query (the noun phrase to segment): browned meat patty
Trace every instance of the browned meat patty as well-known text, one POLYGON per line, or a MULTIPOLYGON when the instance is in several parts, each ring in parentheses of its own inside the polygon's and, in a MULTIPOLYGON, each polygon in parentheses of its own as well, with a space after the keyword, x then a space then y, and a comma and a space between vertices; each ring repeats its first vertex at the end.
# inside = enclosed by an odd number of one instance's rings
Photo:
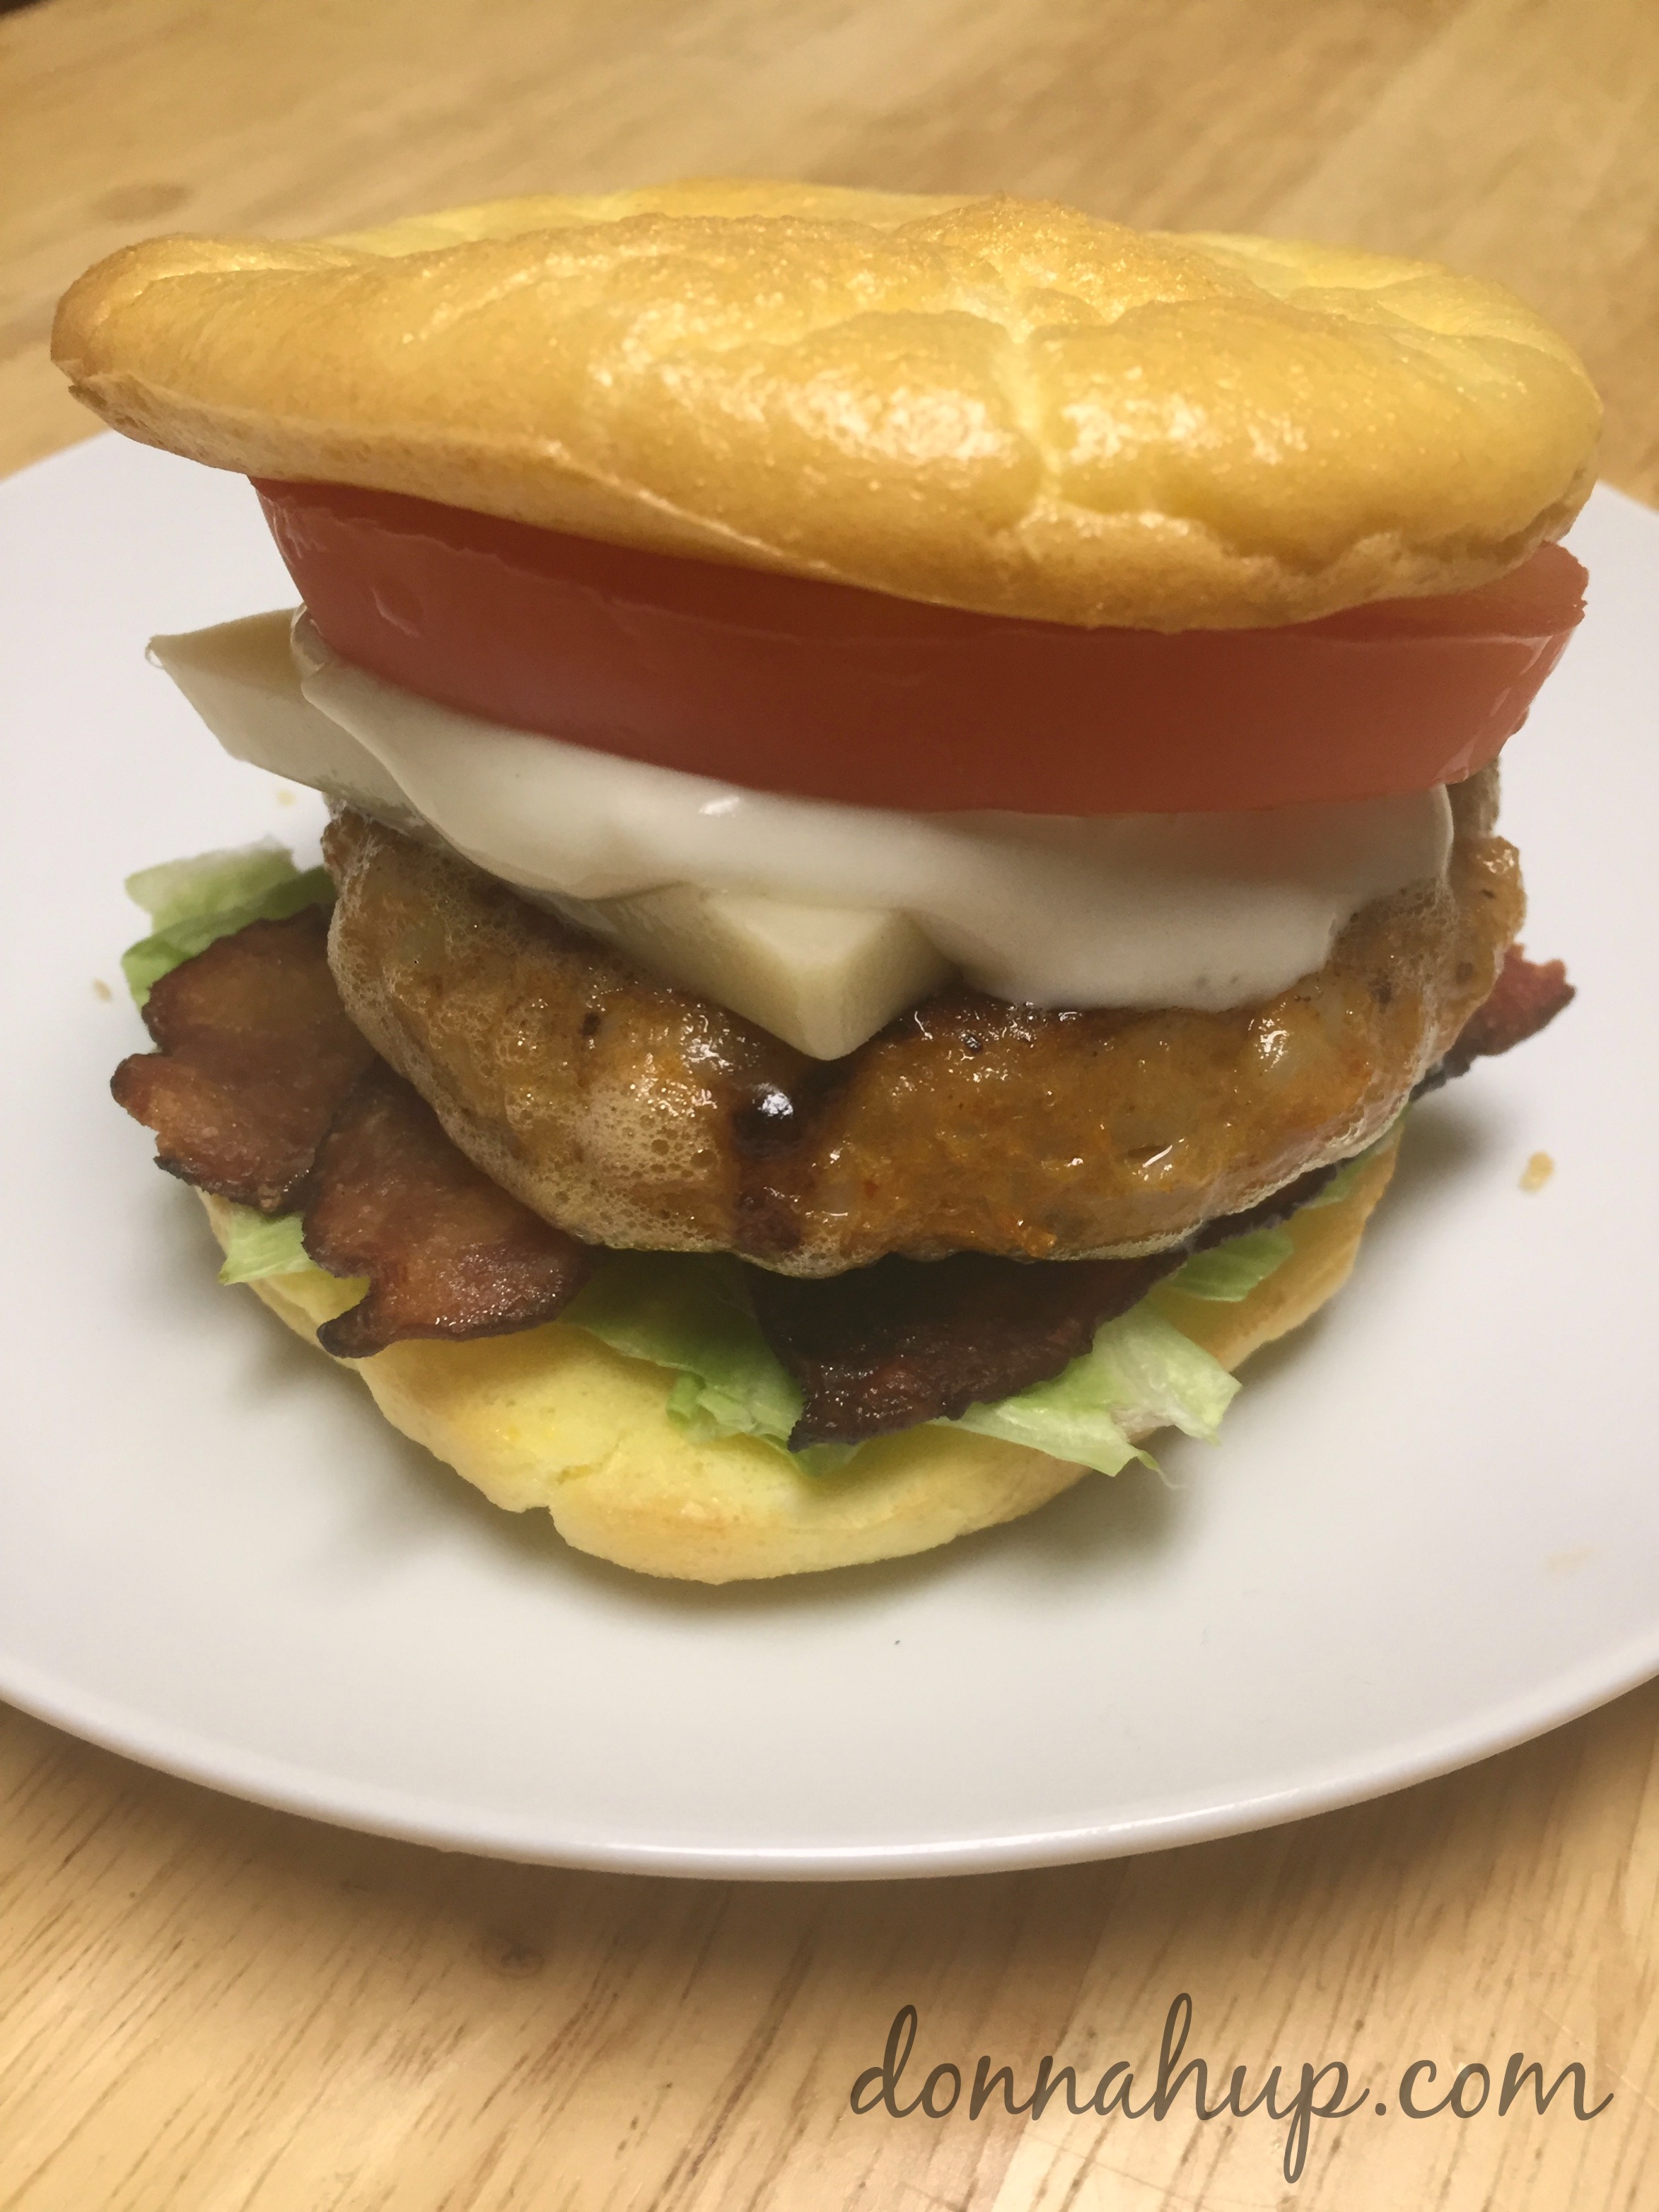
MULTIPOLYGON (((927 1419, 958 1417, 969 1405, 1005 1397, 1053 1376, 1088 1348, 1099 1326, 1127 1310, 1193 1252, 1280 1223, 1318 1195, 1337 1170, 1334 1164, 1310 1170, 1244 1212, 1213 1218, 1178 1246, 1134 1259, 1030 1263, 967 1253, 930 1263, 894 1257, 832 1278, 803 1279, 753 1267, 748 1271, 757 1316, 771 1346, 804 1392, 804 1409, 790 1443, 850 1442, 927 1419)), ((1560 960, 1536 964, 1511 945, 1497 984, 1438 1064, 1416 1087, 1420 1093, 1467 1072, 1477 1058, 1505 1053, 1545 1028, 1577 995, 1560 960)))
MULTIPOLYGON (((252 924, 157 984, 148 1018, 164 1049, 124 1062, 114 1085, 118 1097, 162 1127, 162 1164, 208 1188, 280 1189, 303 1208, 306 1249, 330 1273, 368 1278, 366 1297, 318 1332, 325 1350, 359 1358, 408 1337, 465 1338, 529 1328, 560 1312, 599 1257, 501 1189, 455 1147, 420 1094, 347 1030, 314 915, 281 925, 252 924)), ((751 1267, 746 1278, 762 1329, 804 1394, 793 1444, 856 1441, 998 1400, 1056 1374, 1087 1347, 1102 1322, 1127 1310, 1191 1251, 1283 1219, 1320 1192, 1334 1169, 1310 1170, 1245 1212, 1212 1218, 1177 1246, 1137 1258, 1035 1263, 967 1252, 932 1262, 893 1256, 839 1275, 809 1279, 751 1267)), ((1464 1071, 1477 1056, 1506 1051, 1545 1025, 1575 995, 1560 963, 1533 963, 1510 946, 1498 983, 1419 1089, 1464 1071)))
POLYGON ((1447 882, 1376 902, 1348 926, 1325 968, 1263 1004, 1216 1015, 1184 1010, 1043 1012, 955 989, 926 1001, 841 1062, 816 1064, 733 1013, 654 980, 466 864, 349 812, 331 828, 326 854, 340 888, 330 955, 348 1010, 380 1051, 422 1091, 460 1148, 525 1203, 587 1242, 655 1249, 734 1250, 787 1274, 827 1275, 896 1253, 927 1260, 962 1249, 1032 1259, 1131 1255, 1177 1243, 1209 1218, 1245 1209, 1309 1169, 1354 1152, 1382 1130, 1492 990, 1524 905, 1514 850, 1490 834, 1493 784, 1482 777, 1457 795, 1458 836, 1447 882))

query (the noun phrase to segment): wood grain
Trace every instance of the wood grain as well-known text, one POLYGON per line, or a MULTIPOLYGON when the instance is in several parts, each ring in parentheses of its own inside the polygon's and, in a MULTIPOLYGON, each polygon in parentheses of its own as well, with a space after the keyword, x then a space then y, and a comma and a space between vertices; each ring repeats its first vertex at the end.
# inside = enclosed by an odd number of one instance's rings
MULTIPOLYGON (((921 1885, 769 1889, 605 1878, 492 1864, 349 1836, 214 1797, 6 1714, 0 1726, 0 2204, 9 2212, 507 2212, 507 2208, 960 2208, 966 2212, 1137 2212, 1195 2204, 1278 2212, 1638 2211, 1659 2201, 1659 1685, 1532 1746, 1396 1798, 1267 1835, 1093 1869, 921 1885), (905 2002, 921 2019, 914 2064, 1010 2063, 1023 2097, 1045 2051, 1092 2075, 1121 2055, 1145 2078, 1170 1999, 1184 1990, 1212 2072, 1346 2059, 1390 2109, 1316 2125, 1304 2179, 1284 2180, 1284 2127, 1260 2114, 1200 2124, 1185 2099, 1166 2118, 852 2115, 848 2093, 905 2002), (1578 2058, 1607 2112, 1407 2119, 1395 2086, 1409 2059, 1502 2063, 1517 2049, 1557 2071, 1578 2058)), ((1609 398, 1607 473, 1659 498, 1659 21, 1650 0, 49 0, 0 21, 0 466, 16 467, 89 430, 45 362, 52 301, 82 265, 131 236, 167 228, 303 232, 520 188, 588 189, 692 170, 794 173, 841 182, 1046 191, 1134 222, 1302 233, 1437 255, 1511 283, 1574 337, 1609 398)))

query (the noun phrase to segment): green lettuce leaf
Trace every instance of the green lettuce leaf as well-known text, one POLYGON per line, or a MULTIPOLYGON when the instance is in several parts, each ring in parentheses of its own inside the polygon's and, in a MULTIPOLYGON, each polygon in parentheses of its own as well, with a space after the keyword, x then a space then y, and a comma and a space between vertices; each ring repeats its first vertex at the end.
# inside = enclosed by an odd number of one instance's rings
MULTIPOLYGON (((621 1252, 607 1255, 595 1275, 559 1316, 617 1351, 676 1372, 666 1407, 671 1419, 697 1443, 743 1434, 783 1451, 803 1406, 800 1392, 767 1343, 756 1321, 739 1267, 726 1256, 621 1252)), ((1125 1425, 1176 1427, 1193 1437, 1212 1439, 1238 1382, 1144 1301, 1098 1331, 1092 1348, 1057 1376, 994 1405, 972 1406, 954 1425, 1027 1446, 1066 1462, 1114 1474, 1132 1460, 1157 1464, 1125 1434, 1125 1425)), ((298 1214, 270 1218, 236 1206, 219 1280, 230 1285, 310 1269, 298 1214)), ((818 1445, 787 1455, 810 1474, 831 1474, 847 1464, 858 1446, 818 1445)))
POLYGON ((754 1317, 738 1266, 720 1255, 622 1252, 611 1255, 559 1317, 586 1330, 620 1352, 679 1370, 669 1406, 670 1416, 698 1442, 734 1434, 752 1434, 782 1447, 803 1408, 800 1393, 769 1346, 754 1317))
MULTIPOLYGON (((668 1402, 669 1417, 697 1442, 748 1434, 782 1450, 802 1409, 801 1394, 763 1337, 736 1264, 723 1257, 638 1253, 613 1255, 560 1316, 620 1352, 678 1371, 668 1402)), ((1238 1384, 1218 1364, 1144 1304, 1100 1330, 1092 1349, 1056 1377, 995 1405, 971 1407, 957 1425, 1030 1446, 1057 1458, 1109 1473, 1146 1455, 1127 1438, 1121 1423, 1133 1418, 1210 1438, 1238 1384)), ((817 1446, 789 1455, 811 1473, 830 1472, 846 1464, 856 1447, 817 1446)))
MULTIPOLYGON (((1229 1302, 1239 1302, 1291 1257, 1296 1247, 1287 1227, 1282 1225, 1240 1236, 1193 1256, 1161 1286, 1200 1298, 1229 1302)), ((1392 1136, 1392 1127, 1382 1137, 1342 1164, 1323 1188, 1304 1202, 1302 1210, 1313 1210, 1342 1202, 1350 1195, 1365 1166, 1392 1136)))
POLYGON ((331 902, 334 889, 325 869, 296 870, 290 853, 269 837, 253 845, 165 863, 141 871, 126 879, 126 893, 152 918, 153 932, 123 953, 121 966, 135 1003, 142 1008, 156 981, 220 939, 259 919, 281 919, 307 906, 331 902))
POLYGON ((1157 1464, 1125 1434, 1127 1426, 1175 1426, 1191 1437, 1213 1441, 1223 1413, 1240 1387, 1236 1378, 1144 1301, 1098 1331, 1092 1349, 1054 1378, 994 1405, 971 1407, 957 1425, 1015 1443, 1105 1474, 1115 1474, 1132 1459, 1157 1464))
MULTIPOLYGON (((671 1418, 699 1441, 744 1433, 783 1449, 802 1407, 801 1394, 771 1351, 755 1319, 739 1267, 725 1257, 642 1254, 615 1255, 561 1317, 590 1330, 617 1350, 678 1370, 668 1404, 671 1418)), ((1195 1438, 1212 1442, 1239 1381, 1158 1310, 1156 1293, 1099 1330, 1091 1350, 1057 1376, 999 1402, 971 1407, 954 1425, 1030 1447, 1066 1462, 1114 1474, 1132 1460, 1157 1464, 1125 1431, 1172 1426, 1195 1438)), ((1166 1280, 1189 1295, 1225 1302, 1240 1301, 1291 1255, 1295 1243, 1281 1226, 1242 1235, 1192 1258, 1166 1280)), ((1376 1146, 1347 1163, 1310 1205, 1335 1204, 1350 1190, 1376 1146)), ((857 1447, 820 1447, 790 1455, 811 1472, 844 1466, 857 1447)))
POLYGON ((1165 1287, 1202 1299, 1231 1303, 1241 1301, 1292 1255, 1295 1243, 1285 1228, 1279 1226, 1243 1234, 1194 1255, 1166 1279, 1165 1287))
POLYGON ((224 1259, 217 1278, 222 1284, 233 1285, 273 1276, 300 1273, 313 1267, 302 1243, 302 1218, 298 1212, 271 1218, 239 1204, 229 1207, 229 1222, 224 1259))

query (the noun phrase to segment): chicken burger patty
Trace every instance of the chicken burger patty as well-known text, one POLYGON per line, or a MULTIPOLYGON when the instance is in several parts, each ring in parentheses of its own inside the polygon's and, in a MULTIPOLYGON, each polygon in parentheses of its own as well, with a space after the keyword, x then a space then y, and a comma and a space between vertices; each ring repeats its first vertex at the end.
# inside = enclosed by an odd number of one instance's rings
POLYGON ((429 1100, 454 1142, 494 1179, 546 1218, 592 1243, 661 1249, 734 1251, 787 1274, 828 1275, 895 1254, 925 1259, 966 1249, 1032 1259, 1085 1258, 1156 1249, 1367 1144, 1387 1126, 1492 990, 1524 910, 1515 849, 1494 835, 1495 771, 1453 790, 1456 837, 1446 878, 1374 902, 1348 925, 1325 967, 1262 1004, 1225 1012, 1042 1011, 954 988, 927 1000, 842 1060, 818 1064, 722 1007, 658 981, 465 862, 348 810, 331 827, 325 853, 339 889, 329 956, 348 1011, 370 1042, 429 1100))

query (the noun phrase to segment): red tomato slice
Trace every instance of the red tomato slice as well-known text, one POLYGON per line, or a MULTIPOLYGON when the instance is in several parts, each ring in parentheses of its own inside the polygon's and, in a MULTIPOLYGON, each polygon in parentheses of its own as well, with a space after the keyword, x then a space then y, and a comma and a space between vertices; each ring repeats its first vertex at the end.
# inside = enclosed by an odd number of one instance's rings
POLYGON ((1073 815, 1237 809, 1413 792, 1463 778, 1492 760, 1518 726, 1582 614, 1584 570, 1559 546, 1546 545, 1510 578, 1463 594, 1376 604, 1312 623, 1264 629, 1176 632, 1079 628, 967 612, 799 577, 613 546, 391 493, 264 481, 256 485, 283 557, 324 638, 340 655, 403 687, 486 720, 753 788, 914 811, 988 809, 1073 815))

